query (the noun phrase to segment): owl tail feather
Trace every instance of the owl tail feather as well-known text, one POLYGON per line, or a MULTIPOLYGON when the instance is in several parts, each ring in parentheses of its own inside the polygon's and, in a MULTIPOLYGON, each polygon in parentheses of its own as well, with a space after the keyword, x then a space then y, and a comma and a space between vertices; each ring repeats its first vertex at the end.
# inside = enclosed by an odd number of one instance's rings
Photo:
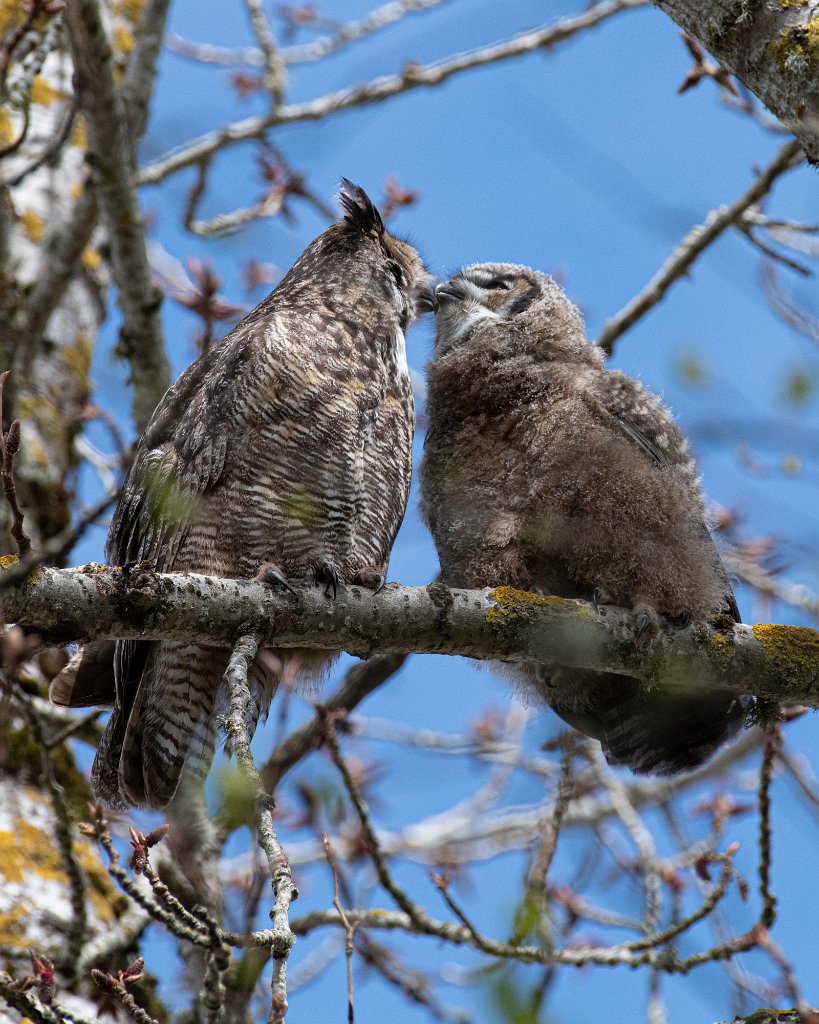
POLYGON ((564 678, 548 692, 549 703, 558 715, 571 726, 600 742, 608 763, 613 766, 626 766, 638 774, 674 775, 697 768, 711 757, 718 748, 733 737, 744 722, 751 699, 725 690, 672 693, 656 688, 648 688, 638 680, 614 674, 577 673, 581 678, 564 678))
POLYGON ((52 703, 61 707, 80 707, 103 706, 114 704, 116 695, 114 671, 115 640, 106 640, 88 643, 78 652, 52 681, 49 688, 49 697, 52 703))
MULTIPOLYGON (((127 803, 161 809, 169 803, 177 791, 183 771, 203 779, 207 775, 215 748, 215 724, 213 717, 215 682, 224 672, 228 656, 226 651, 175 642, 165 641, 151 645, 130 707, 124 706, 120 713, 128 717, 118 758, 119 791, 127 803)), ((105 753, 109 775, 117 754, 116 746, 105 753)), ((104 753, 101 746, 97 759, 104 753)))

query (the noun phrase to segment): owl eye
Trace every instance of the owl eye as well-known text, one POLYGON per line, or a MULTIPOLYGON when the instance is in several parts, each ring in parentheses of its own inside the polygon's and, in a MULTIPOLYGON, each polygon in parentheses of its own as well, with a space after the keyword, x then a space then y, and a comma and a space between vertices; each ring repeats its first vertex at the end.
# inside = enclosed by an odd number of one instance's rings
POLYGON ((485 282, 480 286, 485 290, 511 290, 511 284, 507 279, 496 277, 485 282))
POLYGON ((403 270, 397 262, 393 260, 387 260, 387 268, 392 275, 398 287, 402 287, 405 283, 405 275, 403 270))

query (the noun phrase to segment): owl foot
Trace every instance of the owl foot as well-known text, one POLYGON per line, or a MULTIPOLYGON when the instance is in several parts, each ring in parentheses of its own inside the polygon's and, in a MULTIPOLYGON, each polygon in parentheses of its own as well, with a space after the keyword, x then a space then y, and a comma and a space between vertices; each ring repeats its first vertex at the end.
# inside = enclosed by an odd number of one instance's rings
POLYGON ((615 603, 612 599, 611 594, 601 587, 595 587, 591 596, 591 600, 596 613, 600 616, 602 606, 615 603))
POLYGON ((635 627, 635 637, 637 641, 648 641, 657 635, 660 630, 660 619, 657 613, 652 607, 642 603, 636 603, 633 608, 634 621, 635 627))
POLYGON ((386 575, 384 570, 384 566, 366 566, 359 569, 353 577, 352 583, 372 591, 374 595, 379 593, 386 584, 386 575))
POLYGON ((324 593, 324 597, 330 597, 331 591, 333 600, 337 598, 337 590, 339 582, 339 577, 336 569, 329 561, 323 561, 317 568, 315 574, 316 580, 320 583, 325 583, 326 587, 324 593))
POLYGON ((288 582, 277 565, 271 563, 264 563, 259 569, 254 579, 272 585, 280 586, 284 588, 299 600, 301 599, 301 595, 288 582))

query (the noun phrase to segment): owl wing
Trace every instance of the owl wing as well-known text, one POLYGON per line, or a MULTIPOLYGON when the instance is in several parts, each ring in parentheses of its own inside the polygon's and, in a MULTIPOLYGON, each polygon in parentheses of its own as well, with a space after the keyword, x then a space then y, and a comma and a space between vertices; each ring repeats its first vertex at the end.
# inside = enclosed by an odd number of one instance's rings
MULTIPOLYGON (((249 316, 227 337, 188 367, 162 398, 141 439, 120 496, 106 544, 106 558, 110 564, 126 565, 145 560, 161 572, 175 569, 179 551, 194 523, 197 505, 223 477, 242 438, 242 410, 246 408, 245 395, 252 385, 251 358, 258 345, 262 344, 265 325, 249 316)), ((52 683, 50 692, 53 701, 65 707, 116 703, 125 712, 120 719, 125 722, 150 649, 148 641, 122 640, 87 643, 52 683)))
POLYGON ((247 406, 242 396, 249 390, 248 363, 257 343, 261 342, 257 325, 241 323, 227 339, 213 347, 187 368, 166 393, 149 422, 124 485, 106 545, 106 555, 110 563, 125 564, 139 560, 155 560, 158 569, 173 569, 180 548, 194 520, 196 508, 202 497, 220 481, 236 447, 241 441, 242 412, 247 406))
MULTIPOLYGON (((651 464, 666 470, 676 467, 689 467, 693 478, 693 470, 687 442, 658 398, 644 389, 639 383, 617 371, 600 374, 600 383, 593 393, 599 401, 603 418, 609 422, 610 428, 618 432, 635 446, 651 464)), ((710 560, 715 577, 720 580, 727 613, 737 622, 742 621, 732 588, 718 551, 706 523, 701 523, 703 551, 710 560)))

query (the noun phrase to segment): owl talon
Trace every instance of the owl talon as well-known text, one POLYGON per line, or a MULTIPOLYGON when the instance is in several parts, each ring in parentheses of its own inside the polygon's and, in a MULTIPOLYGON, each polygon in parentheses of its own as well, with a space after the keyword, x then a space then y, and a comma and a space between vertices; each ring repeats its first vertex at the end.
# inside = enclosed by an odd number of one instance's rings
POLYGON ((260 567, 255 578, 261 582, 276 586, 281 586, 295 597, 301 599, 300 593, 291 586, 278 567, 272 564, 265 564, 260 567))
POLYGON ((635 630, 635 637, 638 642, 642 640, 647 641, 659 634, 661 622, 659 617, 655 610, 651 607, 640 602, 633 610, 635 630))

